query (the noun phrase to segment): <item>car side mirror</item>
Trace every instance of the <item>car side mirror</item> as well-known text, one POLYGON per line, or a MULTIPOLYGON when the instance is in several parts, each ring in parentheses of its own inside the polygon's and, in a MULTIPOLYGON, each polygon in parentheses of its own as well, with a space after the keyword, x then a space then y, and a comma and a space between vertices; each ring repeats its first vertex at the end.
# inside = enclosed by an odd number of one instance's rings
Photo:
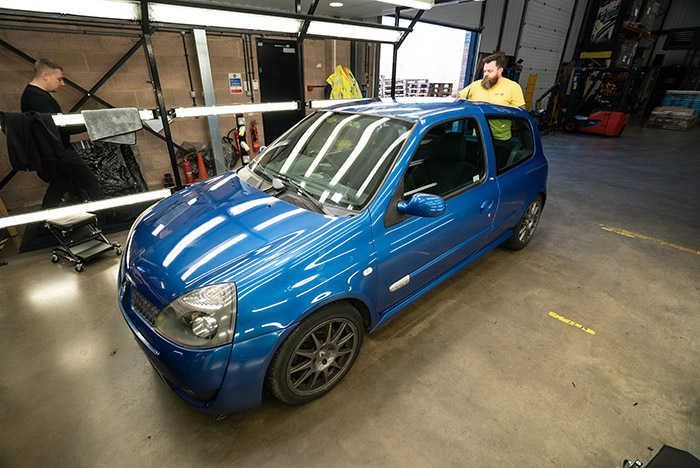
POLYGON ((441 198, 435 195, 418 193, 413 195, 408 201, 398 201, 397 208, 399 212, 409 215, 423 217, 437 217, 443 214, 445 210, 445 201, 441 198))

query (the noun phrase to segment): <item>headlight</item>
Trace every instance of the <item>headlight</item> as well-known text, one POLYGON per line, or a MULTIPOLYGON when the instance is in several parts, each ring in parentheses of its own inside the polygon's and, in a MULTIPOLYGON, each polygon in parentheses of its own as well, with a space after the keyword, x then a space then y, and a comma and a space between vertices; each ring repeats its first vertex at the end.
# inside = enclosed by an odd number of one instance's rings
POLYGON ((232 342, 236 313, 236 288, 234 283, 223 283, 209 286, 194 290, 176 299, 163 309, 156 320, 155 328, 161 335, 183 346, 195 348, 210 348, 227 344, 232 342))

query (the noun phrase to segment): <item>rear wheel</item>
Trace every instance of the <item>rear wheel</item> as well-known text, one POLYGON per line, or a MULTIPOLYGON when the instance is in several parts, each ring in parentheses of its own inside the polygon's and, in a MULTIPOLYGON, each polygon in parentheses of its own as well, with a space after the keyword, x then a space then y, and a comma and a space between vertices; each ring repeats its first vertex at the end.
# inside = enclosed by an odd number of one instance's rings
POLYGON ((565 121, 564 126, 564 130, 568 132, 577 132, 579 129, 579 124, 577 120, 575 119, 569 119, 565 121))
POLYGON ((283 343, 275 355, 268 370, 266 381, 268 388, 275 397, 288 404, 303 404, 322 396, 336 386, 348 372, 358 355, 363 339, 363 328, 362 319, 358 311, 348 303, 336 303, 323 308, 302 321, 283 343))
POLYGON ((528 206, 520 220, 513 230, 513 236, 505 241, 503 245, 509 249, 518 250, 523 248, 527 245, 534 235, 536 229, 539 222, 543 206, 541 195, 537 195, 528 206))

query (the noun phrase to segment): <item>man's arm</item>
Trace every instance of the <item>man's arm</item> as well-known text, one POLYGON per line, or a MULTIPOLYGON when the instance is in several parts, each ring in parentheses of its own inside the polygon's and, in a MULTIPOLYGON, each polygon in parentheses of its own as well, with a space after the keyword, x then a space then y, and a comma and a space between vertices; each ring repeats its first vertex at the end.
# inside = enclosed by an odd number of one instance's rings
POLYGON ((451 97, 456 98, 463 99, 467 99, 468 97, 471 84, 464 88, 460 91, 451 95, 451 97))

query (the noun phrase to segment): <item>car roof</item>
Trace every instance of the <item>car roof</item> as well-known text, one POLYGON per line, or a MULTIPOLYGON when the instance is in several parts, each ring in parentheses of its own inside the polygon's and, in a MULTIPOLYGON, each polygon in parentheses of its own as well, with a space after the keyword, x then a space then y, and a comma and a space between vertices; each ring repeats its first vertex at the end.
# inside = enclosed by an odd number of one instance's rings
POLYGON ((451 98, 376 98, 356 100, 320 109, 324 111, 329 110, 376 115, 380 116, 397 118, 430 124, 437 121, 469 115, 478 115, 503 114, 523 117, 529 115, 524 110, 517 108, 451 98))

